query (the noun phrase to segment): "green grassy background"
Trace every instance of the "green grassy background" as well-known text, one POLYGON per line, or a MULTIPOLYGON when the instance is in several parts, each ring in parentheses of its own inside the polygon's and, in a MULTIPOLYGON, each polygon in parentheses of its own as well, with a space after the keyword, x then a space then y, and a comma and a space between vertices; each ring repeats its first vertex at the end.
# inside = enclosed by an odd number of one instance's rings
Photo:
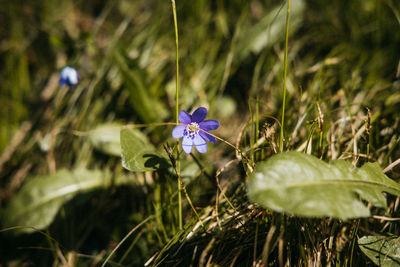
MULTIPOLYGON (((12 1, 0 0, 0 23, 0 207, 3 211, 25 183, 39 175, 50 175, 61 169, 86 168, 100 170, 118 181, 125 177, 123 182, 76 196, 60 209, 53 223, 42 233, 15 235, 12 230, 0 233, 0 264, 6 266, 98 266, 131 229, 150 216, 155 216, 126 241, 111 259, 110 265, 141 266, 154 255, 152 264, 183 266, 213 264, 220 266, 251 266, 267 256, 271 265, 309 266, 313 263, 325 265, 350 266, 373 265, 355 245, 357 236, 366 233, 399 235, 399 226, 394 222, 371 218, 344 222, 336 219, 304 219, 263 210, 248 202, 245 189, 246 169, 235 161, 235 151, 221 142, 210 146, 208 154, 183 157, 182 168, 189 193, 203 220, 207 220, 207 230, 185 241, 185 237, 196 224, 196 218, 184 200, 185 230, 179 231, 177 221, 176 177, 169 172, 129 173, 122 168, 121 158, 88 138, 87 133, 100 125, 175 121, 175 44, 171 1, 45 1, 12 1), (80 74, 80 84, 70 90, 58 86, 59 70, 66 65, 74 66, 80 74), (215 176, 220 173, 219 180, 234 208, 218 193, 215 176)), ((358 0, 340 1, 292 0, 289 36, 285 149, 307 151, 326 160, 344 158, 359 166, 366 161, 367 143, 364 127, 368 108, 371 112, 369 161, 376 161, 384 168, 400 157, 399 140, 400 130, 400 7, 397 1, 358 0), (322 113, 324 124, 317 125, 322 113)), ((286 8, 283 1, 199 0, 177 2, 180 61, 180 108, 190 111, 202 105, 209 108, 208 118, 218 119, 222 124, 215 134, 235 144, 241 134, 240 148, 254 143, 281 117, 286 8)), ((171 136, 172 126, 140 129, 160 151, 165 143, 175 144, 171 136)), ((279 143, 278 134, 272 134, 261 148, 248 153, 252 160, 258 161, 274 154, 274 146, 279 143)), ((388 210, 373 210, 374 214, 400 218, 398 198, 388 196, 388 210)), ((388 172, 389 177, 399 180, 399 167, 388 172)))

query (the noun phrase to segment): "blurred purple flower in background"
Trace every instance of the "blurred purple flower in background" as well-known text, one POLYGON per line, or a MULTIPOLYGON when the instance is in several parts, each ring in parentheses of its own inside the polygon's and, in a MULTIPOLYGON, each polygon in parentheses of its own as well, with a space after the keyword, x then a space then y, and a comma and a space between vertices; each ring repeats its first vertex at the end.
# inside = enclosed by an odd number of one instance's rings
POLYGON ((206 141, 214 143, 216 142, 216 138, 212 135, 208 134, 210 130, 214 130, 218 128, 220 124, 217 120, 204 120, 207 114, 207 108, 201 107, 194 111, 192 115, 183 110, 179 113, 178 118, 183 125, 178 125, 173 129, 172 134, 174 138, 178 139, 183 137, 182 142, 182 148, 187 154, 191 153, 193 145, 195 146, 197 150, 201 153, 207 153, 207 145, 206 141))
POLYGON ((78 82, 79 75, 77 71, 74 68, 67 66, 61 70, 60 81, 60 86, 68 85, 70 87, 77 84, 78 82))

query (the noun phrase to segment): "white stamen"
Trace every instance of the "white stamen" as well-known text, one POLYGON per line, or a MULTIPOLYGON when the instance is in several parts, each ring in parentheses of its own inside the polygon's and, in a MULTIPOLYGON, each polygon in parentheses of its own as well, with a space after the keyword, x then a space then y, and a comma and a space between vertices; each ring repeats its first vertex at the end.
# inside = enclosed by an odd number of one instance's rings
POLYGON ((199 130, 199 124, 195 122, 191 122, 191 123, 187 125, 185 131, 185 135, 187 135, 191 138, 193 139, 198 134, 199 130))

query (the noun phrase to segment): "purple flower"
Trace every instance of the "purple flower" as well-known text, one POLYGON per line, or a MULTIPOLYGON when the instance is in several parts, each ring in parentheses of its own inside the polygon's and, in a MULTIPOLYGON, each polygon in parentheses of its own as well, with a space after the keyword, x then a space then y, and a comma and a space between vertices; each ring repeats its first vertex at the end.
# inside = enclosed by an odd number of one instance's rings
POLYGON ((219 126, 219 122, 216 120, 204 120, 207 114, 207 108, 201 107, 194 111, 192 115, 189 115, 186 111, 182 110, 177 117, 182 124, 178 125, 173 129, 172 134, 174 138, 178 139, 183 137, 182 142, 182 148, 187 154, 191 153, 193 145, 195 146, 197 150, 201 153, 207 153, 207 145, 206 141, 214 143, 216 142, 216 138, 208 133, 210 132, 208 131, 217 129, 219 126))
POLYGON ((74 68, 67 66, 61 70, 60 81, 60 86, 68 85, 70 87, 77 84, 79 76, 77 71, 74 68))

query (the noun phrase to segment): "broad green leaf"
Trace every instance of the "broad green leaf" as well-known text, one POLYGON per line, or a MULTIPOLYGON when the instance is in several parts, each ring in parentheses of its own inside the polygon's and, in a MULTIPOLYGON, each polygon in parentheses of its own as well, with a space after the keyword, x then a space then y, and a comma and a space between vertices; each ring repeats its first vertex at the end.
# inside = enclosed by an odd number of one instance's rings
POLYGON ((115 124, 104 124, 97 127, 89 133, 88 137, 91 144, 98 150, 106 154, 117 156, 121 156, 120 133, 121 129, 121 125, 115 124))
MULTIPOLYGON (((105 187, 111 183, 111 176, 97 170, 78 169, 71 171, 65 170, 60 170, 53 174, 44 176, 32 177, 11 200, 2 214, 2 227, 22 226, 33 227, 37 229, 43 229, 50 225, 62 205, 79 193, 85 192, 99 188, 105 187)), ((33 228, 23 228, 18 232, 33 232, 33 228)))
POLYGON ((347 162, 340 160, 329 164, 313 156, 298 152, 292 151, 274 155, 266 161, 259 163, 249 178, 248 187, 248 193, 250 200, 275 211, 291 213, 295 215, 312 217, 329 216, 345 219, 370 216, 370 212, 361 200, 365 200, 378 207, 386 207, 386 200, 382 194, 382 190, 395 195, 400 195, 400 185, 384 175, 377 163, 367 163, 360 168, 355 168, 347 162))
POLYGON ((358 243, 359 247, 364 254, 373 261, 376 265, 384 267, 389 267, 400 266, 400 238, 380 236, 365 236, 358 239, 358 243))
POLYGON ((150 143, 145 135, 139 131, 135 129, 123 129, 120 134, 122 153, 122 163, 123 167, 131 171, 140 172, 157 170, 161 168, 168 168, 168 158, 165 152, 164 153, 159 151, 150 143))

